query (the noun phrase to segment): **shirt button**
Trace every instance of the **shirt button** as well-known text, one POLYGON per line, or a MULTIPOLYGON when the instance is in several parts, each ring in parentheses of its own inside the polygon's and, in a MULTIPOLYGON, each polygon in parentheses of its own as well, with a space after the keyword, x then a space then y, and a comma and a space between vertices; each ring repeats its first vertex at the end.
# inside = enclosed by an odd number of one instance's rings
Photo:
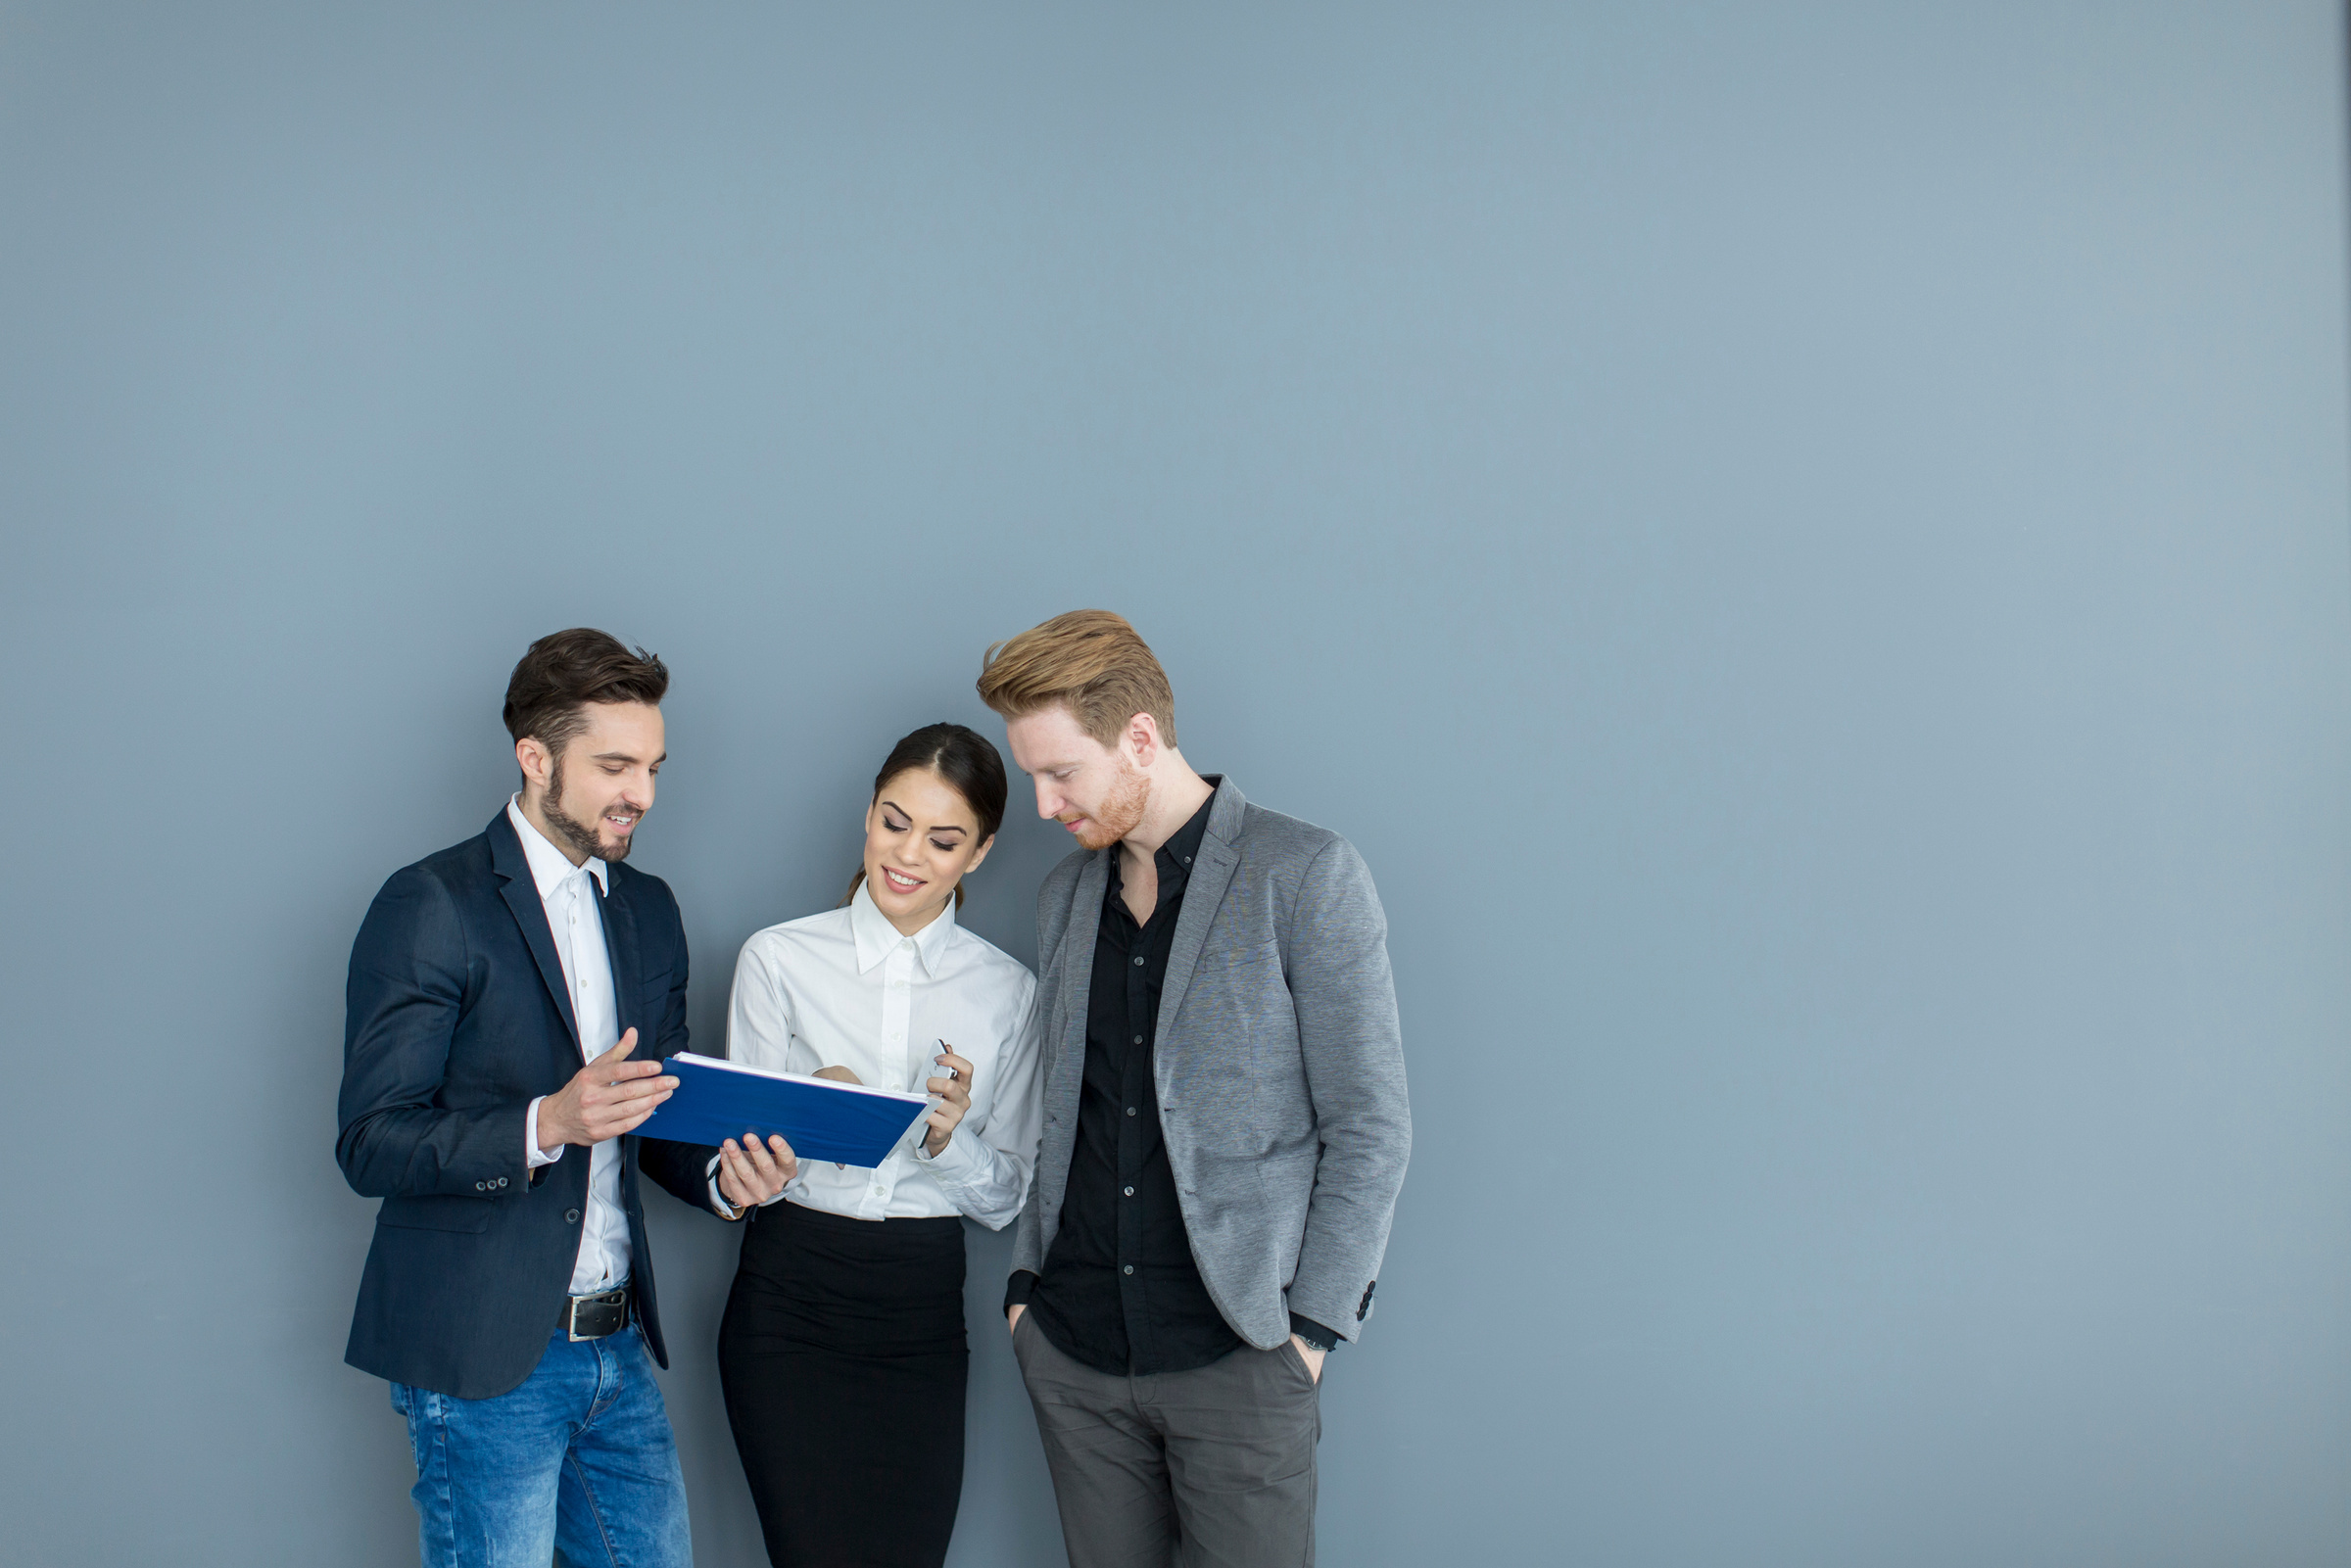
POLYGON ((1141 1034, 1137 1034, 1132 1037, 1132 1043, 1136 1045, 1140 1045, 1144 1043, 1144 1038, 1141 1034))
POLYGON ((1132 1264, 1123 1265, 1122 1273, 1131 1276, 1135 1270, 1132 1264))
POLYGON ((1132 1186, 1128 1186, 1123 1189, 1125 1195, 1130 1197, 1134 1195, 1135 1190, 1132 1186))
POLYGON ((1135 1117, 1137 1114, 1137 1108, 1129 1106, 1126 1110, 1126 1114, 1129 1117, 1135 1117))
POLYGON ((1138 956, 1133 959, 1133 965, 1140 967, 1145 964, 1145 957, 1138 956))

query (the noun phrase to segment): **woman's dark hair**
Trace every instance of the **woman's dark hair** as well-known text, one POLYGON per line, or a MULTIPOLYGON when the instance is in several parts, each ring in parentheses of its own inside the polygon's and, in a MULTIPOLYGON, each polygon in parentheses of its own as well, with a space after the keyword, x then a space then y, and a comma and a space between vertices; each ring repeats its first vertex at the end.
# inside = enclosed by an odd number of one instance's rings
POLYGON ((640 702, 657 706, 665 695, 669 676, 659 658, 641 647, 633 651, 608 634, 595 629, 575 628, 545 636, 532 643, 511 674, 503 712, 504 721, 513 738, 535 737, 558 760, 572 737, 587 728, 586 703, 640 702))
MULTIPOLYGON (((995 834, 1001 824, 1007 800, 1007 777, 998 751, 987 739, 963 725, 941 722, 920 728, 900 739, 891 749, 874 780, 872 799, 878 799, 883 786, 891 779, 910 770, 926 769, 936 773, 961 794, 978 819, 978 838, 984 843, 995 834)), ((865 879, 862 865, 853 877, 842 903, 847 903, 865 879)), ((964 893, 960 880, 953 893, 957 907, 963 903, 964 893)))

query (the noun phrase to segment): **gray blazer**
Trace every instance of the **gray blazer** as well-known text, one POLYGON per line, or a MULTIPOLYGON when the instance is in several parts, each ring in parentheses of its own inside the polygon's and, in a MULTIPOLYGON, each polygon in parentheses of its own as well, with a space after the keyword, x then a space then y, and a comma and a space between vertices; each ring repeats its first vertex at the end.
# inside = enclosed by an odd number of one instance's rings
MULTIPOLYGON (((1162 992, 1153 1065, 1166 1147, 1192 1251, 1210 1295, 1236 1334, 1261 1350, 1287 1340, 1291 1309, 1353 1339, 1367 1318, 1412 1142, 1405 1071, 1381 907, 1363 858, 1337 833, 1250 804, 1229 781, 1218 781, 1205 834, 1187 881, 1162 992)), ((1073 853, 1048 875, 1039 894, 1039 986, 1046 1010, 1043 1045, 1044 1128, 1034 1181, 1016 1232, 1014 1269, 1039 1270, 1058 1229, 1078 1126, 1092 961, 1112 849, 1073 853)))

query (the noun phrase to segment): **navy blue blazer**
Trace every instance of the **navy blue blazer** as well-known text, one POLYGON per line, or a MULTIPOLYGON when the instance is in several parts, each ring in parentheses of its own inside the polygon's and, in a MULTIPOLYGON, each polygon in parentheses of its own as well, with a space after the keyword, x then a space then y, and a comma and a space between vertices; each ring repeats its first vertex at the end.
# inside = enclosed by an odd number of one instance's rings
MULTIPOLYGON (((506 1393, 530 1376, 558 1323, 577 1256, 591 1162, 582 1149, 533 1172, 527 1165, 525 1113, 532 1098, 559 1091, 582 1065, 570 1000, 549 925, 519 838, 503 809, 482 834, 397 872, 377 894, 355 942, 348 974, 345 1066, 339 1100, 338 1163, 355 1192, 382 1199, 345 1357, 354 1367, 399 1382, 469 1400, 506 1393)), ((676 900, 662 880, 613 863, 601 905, 620 1031, 639 1030, 636 1058, 666 1057, 687 1046, 688 955, 676 900)), ((619 1194, 629 1221, 637 1305, 652 1354, 666 1367, 651 1259, 641 1205, 641 1169, 684 1201, 709 1211, 704 1168, 713 1149, 624 1136, 619 1194)))

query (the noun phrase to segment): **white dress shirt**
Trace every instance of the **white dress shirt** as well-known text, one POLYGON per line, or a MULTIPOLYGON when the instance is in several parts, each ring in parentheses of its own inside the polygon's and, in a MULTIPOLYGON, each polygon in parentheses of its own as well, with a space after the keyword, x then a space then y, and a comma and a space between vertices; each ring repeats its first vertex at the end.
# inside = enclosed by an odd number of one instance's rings
POLYGON ((970 1109, 937 1158, 927 1155, 928 1120, 919 1122, 876 1169, 807 1160, 780 1196, 807 1207, 871 1219, 966 1214, 996 1230, 1017 1216, 1026 1197, 1041 1135, 1040 1019, 1034 977, 1025 966, 958 925, 951 903, 916 936, 901 935, 860 885, 848 906, 765 928, 746 940, 734 976, 727 1050, 732 1061, 799 1074, 842 1065, 869 1086, 921 1094, 926 1078, 944 1074, 935 1062, 943 1042, 973 1064, 970 1109))
MULTIPOLYGON (((515 796, 509 802, 508 817, 520 840, 553 937, 578 1028, 577 1044, 583 1063, 611 1049, 619 1040, 615 995, 600 902, 608 885, 609 867, 595 856, 577 868, 525 818, 515 796)), ((616 1137, 592 1146, 589 1187, 569 1294, 577 1296, 614 1289, 629 1276, 632 1253, 628 1221, 619 1200, 621 1143, 616 1137)), ((532 1100, 526 1115, 526 1154, 530 1168, 555 1164, 564 1156, 565 1145, 547 1155, 540 1148, 537 1129, 542 1097, 532 1100)))

